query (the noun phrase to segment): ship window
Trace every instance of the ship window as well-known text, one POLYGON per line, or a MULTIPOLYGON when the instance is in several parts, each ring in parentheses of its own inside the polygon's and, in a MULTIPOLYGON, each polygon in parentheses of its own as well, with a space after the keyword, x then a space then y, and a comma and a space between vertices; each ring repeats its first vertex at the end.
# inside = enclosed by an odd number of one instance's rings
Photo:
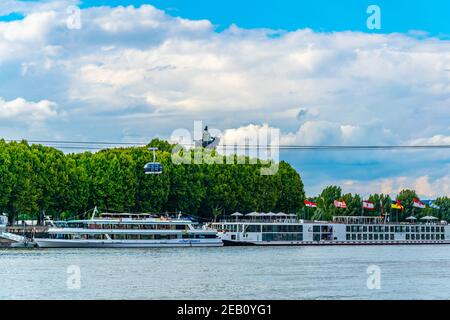
POLYGON ((369 234, 368 237, 369 235, 369 240, 373 240, 373 234, 369 234))
POLYGON ((247 225, 246 228, 246 232, 261 232, 261 225, 247 225))
POLYGON ((426 227, 426 232, 430 232, 430 227, 426 227))
POLYGON ((415 234, 411 234, 411 240, 415 240, 415 234))
POLYGON ((408 225, 406 228, 406 232, 410 232, 410 227, 408 225))
POLYGON ((429 240, 430 238, 430 234, 426 234, 426 240, 429 240))
POLYGON ((384 235, 382 234, 379 235, 380 240, 384 240, 384 235))
POLYGON ((410 235, 408 234, 406 234, 406 240, 410 240, 410 235))
POLYGON ((350 232, 351 229, 350 226, 346 226, 346 232, 350 232))
POLYGON ((360 234, 358 234, 358 240, 361 240, 362 239, 362 235, 360 234))
POLYGON ((387 226, 386 225, 384 231, 387 232, 389 232, 389 227, 387 226))
POLYGON ((186 229, 186 225, 176 225, 176 230, 185 230, 186 229))
POLYGON ((369 232, 373 232, 373 227, 371 226, 369 226, 369 232))
POLYGON ((374 234, 374 240, 378 240, 378 234, 374 234))
POLYGON ((313 226, 313 232, 320 232, 320 226, 313 226))
POLYGON ((363 226, 363 232, 367 232, 367 226, 363 226))
POLYGON ((424 240, 425 240, 425 234, 421 234, 421 239, 424 240))
POLYGON ((350 240, 350 234, 347 233, 346 236, 346 240, 350 240))
POLYGON ((441 234, 441 239, 444 240, 445 238, 444 234, 441 234))
POLYGON ((356 234, 352 234, 352 240, 356 240, 356 234))

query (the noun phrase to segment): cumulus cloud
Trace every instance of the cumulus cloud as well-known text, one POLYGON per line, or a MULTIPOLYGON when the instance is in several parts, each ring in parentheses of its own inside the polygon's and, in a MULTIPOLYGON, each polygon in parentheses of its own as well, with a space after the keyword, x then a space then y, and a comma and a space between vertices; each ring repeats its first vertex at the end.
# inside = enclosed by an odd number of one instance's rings
MULTIPOLYGON (((416 177, 402 176, 387 178, 383 178, 370 181, 349 180, 333 181, 342 187, 344 193, 357 193, 366 198, 371 194, 376 192, 390 195, 393 199, 403 189, 414 189, 421 199, 434 199, 440 196, 450 194, 450 175, 447 175, 434 179, 427 175, 416 177)), ((316 190, 311 186, 312 195, 321 191, 322 185, 316 185, 316 190)))
POLYGON ((57 105, 53 102, 46 100, 42 100, 38 102, 31 102, 27 101, 22 98, 18 98, 10 101, 7 101, 0 97, 0 119, 12 119, 22 121, 41 121, 53 117, 57 116, 57 105))

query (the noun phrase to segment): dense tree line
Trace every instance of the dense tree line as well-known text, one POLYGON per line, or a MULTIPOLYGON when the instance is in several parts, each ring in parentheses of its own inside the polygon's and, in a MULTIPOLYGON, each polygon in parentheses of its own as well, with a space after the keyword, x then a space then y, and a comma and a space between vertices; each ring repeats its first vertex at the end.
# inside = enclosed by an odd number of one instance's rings
MULTIPOLYGON (((413 207, 413 199, 418 197, 414 190, 403 190, 392 200, 389 195, 379 194, 370 195, 367 199, 375 204, 375 210, 362 210, 362 196, 355 194, 344 194, 339 186, 328 186, 316 197, 308 198, 318 204, 318 208, 309 208, 304 206, 305 193, 302 181, 298 173, 287 163, 281 161, 276 175, 260 175, 260 169, 264 164, 249 164, 249 159, 244 157, 247 164, 173 164, 171 156, 173 145, 155 138, 149 145, 158 147, 157 158, 164 166, 164 172, 160 175, 144 175, 143 166, 153 158, 147 147, 141 147, 106 149, 95 153, 90 152, 67 154, 53 148, 21 142, 6 143, 0 139, 0 211, 8 214, 10 222, 20 219, 41 219, 44 213, 52 216, 56 219, 89 217, 88 211, 97 205, 102 211, 119 212, 148 212, 152 213, 181 212, 198 217, 211 218, 236 212, 248 213, 252 211, 297 213, 302 219, 331 220, 333 215, 390 215, 390 221, 401 221, 412 215, 419 218, 429 214, 445 220, 450 220, 450 199, 446 197, 437 198, 435 202, 439 209, 429 207, 422 209, 413 207), (334 208, 333 200, 345 200, 348 209, 334 208), (391 203, 399 199, 405 210, 391 209, 391 203)), ((190 158, 194 157, 192 151, 180 151, 190 158)))
POLYGON ((152 213, 173 212, 183 212, 191 215, 208 218, 220 214, 229 214, 236 211, 246 213, 251 211, 298 212, 303 205, 304 195, 303 184, 299 175, 289 164, 280 161, 278 173, 274 175, 260 175, 260 169, 264 164, 242 164, 173 164, 171 160, 171 151, 173 146, 164 141, 154 140, 148 146, 158 146, 157 158, 164 166, 164 172, 159 175, 144 175, 143 166, 153 158, 147 147, 137 147, 108 149, 93 153, 89 152, 72 154, 66 154, 56 149, 39 145, 29 145, 26 141, 8 143, 0 140, 0 210, 8 214, 10 222, 25 218, 41 219, 43 214, 52 215, 55 219, 79 217, 86 218, 90 209, 97 205, 102 211, 119 212, 148 212, 152 213))

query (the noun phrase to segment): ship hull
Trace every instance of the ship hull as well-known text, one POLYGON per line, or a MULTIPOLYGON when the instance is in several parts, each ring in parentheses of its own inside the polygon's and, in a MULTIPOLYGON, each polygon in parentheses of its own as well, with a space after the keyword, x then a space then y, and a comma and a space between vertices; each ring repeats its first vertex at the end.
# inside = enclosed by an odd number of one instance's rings
POLYGON ((39 248, 153 248, 176 247, 219 247, 223 246, 223 242, 219 239, 186 240, 164 241, 134 240, 117 241, 113 240, 109 241, 105 240, 71 240, 49 239, 34 239, 39 248))
POLYGON ((223 240, 224 246, 340 246, 350 246, 373 245, 435 245, 442 244, 440 245, 450 244, 450 240, 434 241, 368 241, 300 241, 296 242, 284 241, 245 241, 223 240))

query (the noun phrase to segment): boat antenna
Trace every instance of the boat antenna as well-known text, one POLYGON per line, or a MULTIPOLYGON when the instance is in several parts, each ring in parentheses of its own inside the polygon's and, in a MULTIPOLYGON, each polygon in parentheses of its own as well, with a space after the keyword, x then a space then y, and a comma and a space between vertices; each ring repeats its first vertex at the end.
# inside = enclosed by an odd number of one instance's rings
POLYGON ((92 220, 94 220, 96 213, 98 213, 98 210, 96 205, 93 211, 93 213, 91 219, 92 220))

